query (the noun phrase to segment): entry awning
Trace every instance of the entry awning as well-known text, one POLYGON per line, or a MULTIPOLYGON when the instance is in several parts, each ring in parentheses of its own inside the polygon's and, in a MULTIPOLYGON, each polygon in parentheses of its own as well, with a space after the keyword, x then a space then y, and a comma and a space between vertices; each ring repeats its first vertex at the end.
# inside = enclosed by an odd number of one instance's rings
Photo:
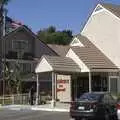
POLYGON ((43 56, 40 61, 36 67, 35 71, 36 73, 47 72, 53 72, 51 71, 60 72, 67 72, 72 73, 74 72, 75 73, 76 71, 77 73, 82 71, 81 70, 79 66, 70 58, 65 57, 53 56, 43 56))

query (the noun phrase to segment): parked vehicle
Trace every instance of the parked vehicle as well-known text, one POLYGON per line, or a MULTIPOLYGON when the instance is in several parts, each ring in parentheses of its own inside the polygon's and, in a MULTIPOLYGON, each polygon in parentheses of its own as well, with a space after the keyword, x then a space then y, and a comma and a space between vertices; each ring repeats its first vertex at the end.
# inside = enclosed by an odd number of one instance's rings
POLYGON ((120 99, 117 103, 117 114, 118 120, 120 120, 120 99))
POLYGON ((70 110, 70 114, 71 118, 75 118, 75 120, 82 119, 93 119, 98 120, 96 119, 103 120, 117 120, 117 116, 116 101, 111 95, 110 93, 102 92, 92 92, 90 93, 84 93, 83 96, 82 94, 78 100, 72 102, 71 105, 70 110))

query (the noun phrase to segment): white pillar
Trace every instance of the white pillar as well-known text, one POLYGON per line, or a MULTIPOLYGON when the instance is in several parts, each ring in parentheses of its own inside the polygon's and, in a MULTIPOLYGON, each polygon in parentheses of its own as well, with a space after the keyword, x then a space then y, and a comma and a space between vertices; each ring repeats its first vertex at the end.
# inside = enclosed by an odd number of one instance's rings
POLYGON ((52 96, 51 107, 54 108, 55 106, 55 74, 56 73, 52 72, 52 96))
POLYGON ((111 90, 111 82, 110 77, 109 75, 108 84, 108 92, 112 91, 111 90))
POLYGON ((40 104, 39 103, 39 74, 37 72, 37 81, 35 82, 37 82, 36 86, 37 84, 36 88, 37 92, 36 90, 36 105, 40 104))
POLYGON ((89 72, 89 92, 92 92, 92 84, 91 86, 92 82, 91 84, 92 81, 91 76, 91 72, 89 72))
POLYGON ((55 72, 55 101, 57 98, 57 74, 55 72))

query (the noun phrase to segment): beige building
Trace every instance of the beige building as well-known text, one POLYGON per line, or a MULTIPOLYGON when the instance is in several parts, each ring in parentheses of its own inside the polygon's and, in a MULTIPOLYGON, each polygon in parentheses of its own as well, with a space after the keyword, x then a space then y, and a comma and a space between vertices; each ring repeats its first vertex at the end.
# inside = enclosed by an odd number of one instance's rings
MULTIPOLYGON (((35 70, 39 77, 38 78, 43 74, 51 74, 51 80, 48 82, 51 83, 51 89, 50 87, 52 99, 53 100, 64 102, 69 102, 74 99, 78 98, 83 92, 100 91, 108 91, 114 94, 119 93, 120 91, 119 85, 120 85, 119 77, 120 59, 119 47, 120 45, 120 39, 119 41, 120 35, 119 33, 120 29, 120 6, 118 5, 104 4, 98 4, 91 15, 80 34, 75 36, 74 37, 70 45, 69 46, 65 46, 49 45, 57 54, 58 52, 59 57, 45 56, 42 57, 35 70), (60 91, 56 89, 60 88, 60 91)), ((39 81, 40 85, 43 84, 44 80, 43 81, 39 81)), ((42 90, 41 88, 40 91, 42 90)))
MULTIPOLYGON (((106 3, 104 4, 98 4, 94 10, 86 24, 83 29, 81 33, 81 34, 85 36, 97 47, 117 66, 120 69, 120 35, 120 5, 106 4, 106 3)), ((119 78, 118 78, 117 83, 117 88, 120 93, 120 82, 119 78)), ((113 77, 113 79, 117 78, 116 76, 113 77)))
MULTIPOLYGON (((35 70, 38 76, 38 81, 39 87, 38 89, 40 93, 43 92, 49 91, 49 95, 53 98, 51 99, 54 100, 62 102, 69 102, 79 97, 83 92, 100 91, 109 91, 113 93, 118 93, 117 89, 116 85, 117 85, 115 81, 110 81, 110 77, 114 76, 118 77, 118 69, 116 65, 107 57, 89 40, 85 37, 81 35, 76 35, 73 39, 65 56, 43 56, 39 62, 35 70), (49 74, 49 81, 45 81, 40 79, 43 75, 44 73, 44 77, 49 74), (50 85, 49 87, 46 85, 50 85), (43 88, 44 85, 44 90, 43 88)), ((66 46, 58 46, 58 50, 55 44, 50 46, 57 52, 61 49, 59 47, 63 48, 66 46)), ((65 53, 64 49, 62 49, 61 50, 61 54, 63 50, 65 53)))

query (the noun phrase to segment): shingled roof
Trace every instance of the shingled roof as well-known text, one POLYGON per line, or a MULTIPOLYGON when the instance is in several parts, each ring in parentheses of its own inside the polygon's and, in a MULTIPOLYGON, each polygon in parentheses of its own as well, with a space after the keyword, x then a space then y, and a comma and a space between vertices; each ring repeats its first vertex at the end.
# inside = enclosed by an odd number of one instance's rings
POLYGON ((84 46, 85 47, 78 47, 80 46, 76 47, 77 46, 73 47, 72 48, 72 49, 78 56, 86 65, 89 69, 117 69, 117 68, 114 63, 103 54, 96 46, 85 37, 80 35, 77 36, 77 37, 84 46))
POLYGON ((54 71, 63 72, 80 72, 81 70, 77 64, 70 58, 65 57, 51 56, 43 56, 48 62, 50 64, 54 71))
POLYGON ((101 5, 108 10, 118 17, 120 18, 120 5, 111 4, 107 3, 102 3, 101 5))
POLYGON ((71 46, 65 45, 60 45, 52 44, 48 44, 49 47, 55 51, 58 55, 63 57, 66 56, 67 53, 70 47, 71 46))

